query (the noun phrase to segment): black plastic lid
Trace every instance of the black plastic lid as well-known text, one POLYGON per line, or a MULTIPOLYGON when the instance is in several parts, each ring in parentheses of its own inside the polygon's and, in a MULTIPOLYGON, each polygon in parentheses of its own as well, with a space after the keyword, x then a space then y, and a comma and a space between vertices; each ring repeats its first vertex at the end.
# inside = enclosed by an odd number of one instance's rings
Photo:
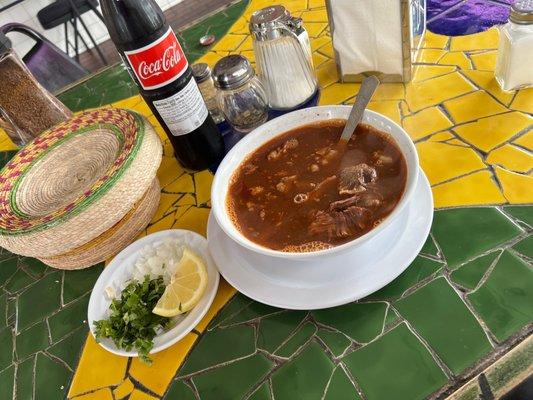
POLYGON ((0 57, 11 51, 12 47, 11 41, 2 33, 0 31, 0 57))

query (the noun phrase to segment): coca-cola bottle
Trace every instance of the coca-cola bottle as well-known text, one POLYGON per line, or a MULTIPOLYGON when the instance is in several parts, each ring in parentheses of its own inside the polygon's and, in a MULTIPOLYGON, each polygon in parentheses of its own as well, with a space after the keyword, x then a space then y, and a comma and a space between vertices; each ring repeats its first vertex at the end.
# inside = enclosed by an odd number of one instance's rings
POLYGON ((173 30, 166 21, 164 14, 154 0, 101 0, 104 19, 112 40, 133 78, 139 87, 140 92, 167 134, 174 148, 176 157, 184 167, 194 170, 201 170, 220 161, 224 154, 224 144, 221 136, 210 115, 196 83, 186 58, 173 30))

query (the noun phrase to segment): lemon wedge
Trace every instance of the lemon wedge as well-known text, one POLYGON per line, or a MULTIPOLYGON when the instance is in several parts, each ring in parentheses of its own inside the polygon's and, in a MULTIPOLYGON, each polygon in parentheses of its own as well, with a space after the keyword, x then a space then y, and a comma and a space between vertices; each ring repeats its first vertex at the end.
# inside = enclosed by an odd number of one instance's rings
POLYGON ((152 311, 154 314, 166 317, 173 317, 191 310, 199 301, 204 293, 207 285, 208 277, 207 270, 204 261, 197 255, 188 248, 185 248, 181 259, 176 267, 176 271, 171 279, 170 283, 166 286, 165 291, 152 311))

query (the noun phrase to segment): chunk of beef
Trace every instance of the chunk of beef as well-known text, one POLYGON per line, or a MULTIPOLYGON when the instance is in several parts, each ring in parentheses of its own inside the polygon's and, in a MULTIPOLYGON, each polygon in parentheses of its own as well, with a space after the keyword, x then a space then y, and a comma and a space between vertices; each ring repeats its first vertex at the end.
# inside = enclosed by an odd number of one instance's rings
POLYGON ((264 188, 261 186, 256 186, 251 188, 250 189, 250 193, 252 196, 256 196, 260 194, 264 191, 264 188))
POLYGON ((276 188, 279 192, 284 193, 288 193, 291 189, 296 181, 297 177, 296 175, 291 175, 293 176, 287 176, 282 178, 278 184, 277 183, 276 188))
POLYGON ((333 175, 325 179, 317 185, 316 186, 309 194, 309 198, 312 199, 320 199, 320 198, 328 189, 331 185, 335 185, 337 180, 337 176, 333 175))
POLYGON ((268 161, 274 161, 278 159, 283 155, 288 153, 289 151, 290 150, 295 149, 299 144, 298 140, 296 139, 289 139, 281 146, 270 152, 267 156, 268 161))
POLYGON ((345 209, 351 206, 356 205, 362 207, 377 207, 381 205, 383 198, 379 193, 370 190, 366 190, 356 194, 346 199, 336 201, 330 204, 330 211, 340 211, 345 209))
POLYGON ((339 192, 341 194, 354 194, 362 192, 366 190, 367 186, 377 180, 377 173, 375 169, 363 163, 357 165, 344 168, 340 173, 339 192))
POLYGON ((310 235, 316 235, 327 234, 328 239, 337 238, 341 238, 352 235, 368 227, 371 217, 371 212, 365 208, 355 206, 351 206, 341 211, 328 211, 330 212, 319 211, 316 215, 314 220, 310 225, 308 231, 310 235))

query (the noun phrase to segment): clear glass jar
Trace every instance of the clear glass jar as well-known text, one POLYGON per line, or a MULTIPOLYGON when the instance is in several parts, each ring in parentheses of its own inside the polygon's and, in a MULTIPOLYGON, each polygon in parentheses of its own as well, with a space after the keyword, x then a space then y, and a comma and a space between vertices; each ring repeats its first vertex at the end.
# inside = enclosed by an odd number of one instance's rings
POLYGON ((507 23, 500 28, 500 42, 495 73, 496 79, 502 89, 508 91, 526 88, 533 86, 533 0, 518 0, 512 4, 510 19, 507 23))
POLYGON ((214 83, 209 66, 205 63, 197 63, 192 66, 193 75, 198 85, 200 91, 210 113, 215 123, 218 124, 224 121, 224 117, 218 106, 217 97, 217 90, 214 85, 214 83))
POLYGON ((245 57, 238 55, 231 55, 221 59, 215 66, 213 72, 215 84, 218 88, 217 99, 219 107, 229 124, 237 131, 241 133, 247 133, 264 123, 268 118, 268 98, 261 82, 257 77, 250 63, 245 57))

